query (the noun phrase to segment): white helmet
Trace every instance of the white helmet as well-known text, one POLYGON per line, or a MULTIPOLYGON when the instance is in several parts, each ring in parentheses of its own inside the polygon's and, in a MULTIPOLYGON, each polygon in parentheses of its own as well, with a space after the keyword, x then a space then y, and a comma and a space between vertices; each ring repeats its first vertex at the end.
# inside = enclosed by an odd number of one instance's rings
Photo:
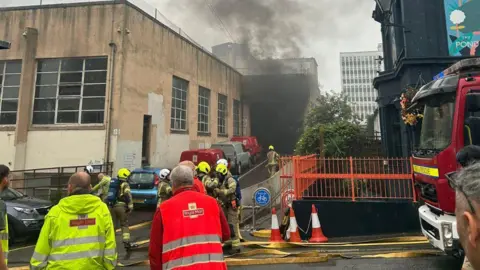
POLYGON ((170 173, 170 170, 168 169, 162 169, 159 174, 160 179, 165 180, 170 173))
POLYGON ((87 165, 84 169, 84 171, 88 173, 88 174, 92 174, 94 171, 94 170, 93 166, 89 165, 87 165))
POLYGON ((219 159, 216 164, 218 164, 216 165, 222 164, 228 167, 228 161, 225 159, 219 159))

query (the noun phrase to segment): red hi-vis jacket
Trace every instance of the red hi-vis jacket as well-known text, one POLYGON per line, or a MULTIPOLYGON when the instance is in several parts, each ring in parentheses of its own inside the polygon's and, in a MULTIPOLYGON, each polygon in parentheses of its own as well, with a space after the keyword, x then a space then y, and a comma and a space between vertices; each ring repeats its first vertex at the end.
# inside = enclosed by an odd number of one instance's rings
POLYGON ((221 241, 222 237, 222 229, 220 221, 220 209, 215 199, 207 195, 190 190, 186 190, 177 194, 173 197, 160 205, 161 216, 163 225, 162 254, 162 268, 165 269, 199 270, 206 269, 227 269, 224 259, 221 241))

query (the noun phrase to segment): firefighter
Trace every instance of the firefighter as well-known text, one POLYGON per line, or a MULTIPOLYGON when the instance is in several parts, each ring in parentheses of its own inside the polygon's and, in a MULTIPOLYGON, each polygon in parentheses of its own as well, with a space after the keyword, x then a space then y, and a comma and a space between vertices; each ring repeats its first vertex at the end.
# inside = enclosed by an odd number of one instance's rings
POLYGON ((124 245, 125 249, 129 250, 132 246, 130 242, 130 232, 128 226, 128 217, 133 209, 133 202, 131 193, 129 185, 127 180, 131 173, 128 169, 122 168, 117 172, 117 177, 120 183, 120 185, 116 192, 115 201, 113 205, 113 211, 117 219, 120 223, 121 228, 122 232, 122 238, 124 245))
POLYGON ((107 202, 108 194, 110 186, 111 181, 111 177, 108 176, 103 174, 104 173, 99 173, 97 177, 98 177, 99 183, 92 188, 92 192, 95 194, 96 193, 98 197, 100 197, 101 200, 106 203, 107 202))
MULTIPOLYGON (((8 221, 6 205, 4 201, 0 199, 0 235, 1 239, 0 262, 0 270, 7 269, 8 262, 9 242, 8 221)), ((0 192, 2 192, 9 187, 11 174, 10 168, 4 165, 0 165, 0 192)))
POLYGON ((218 186, 218 180, 219 179, 210 177, 209 174, 211 170, 210 165, 206 162, 203 161, 198 164, 197 169, 197 175, 200 180, 204 186, 208 195, 213 197, 216 198, 217 196, 214 191, 218 186))
POLYGON ((220 202, 224 213, 227 218, 229 224, 233 226, 234 230, 231 241, 226 243, 227 246, 231 245, 234 251, 239 251, 240 245, 239 234, 240 236, 239 228, 238 211, 239 201, 236 194, 237 184, 236 180, 232 177, 228 177, 228 169, 224 164, 220 164, 216 166, 216 170, 219 184, 219 188, 215 188, 215 192, 218 196, 218 199, 220 202))
POLYGON ((115 231, 109 209, 99 198, 91 194, 91 178, 86 172, 78 172, 71 176, 68 183, 68 197, 61 199, 59 203, 50 210, 46 217, 30 262, 30 269, 115 269, 117 260, 115 231))
MULTIPOLYGON (((239 225, 239 224, 243 219, 243 207, 242 205, 238 205, 238 221, 239 219, 238 227, 239 225)), ((217 162, 217 167, 219 164, 223 164, 223 165, 228 168, 229 163, 228 162, 226 159, 219 159, 217 162)), ((230 171, 231 170, 228 170, 227 177, 227 179, 233 176, 230 171)), ((240 240, 243 240, 242 236, 240 234, 239 236, 240 240)), ((239 228, 237 229, 239 232, 239 228)))
POLYGON ((269 151, 267 154, 267 158, 268 162, 267 167, 269 172, 269 176, 272 177, 276 172, 278 164, 278 162, 280 158, 279 154, 276 152, 275 151, 273 146, 271 144, 269 147, 269 151))
POLYGON ((173 193, 172 192, 172 187, 171 187, 169 175, 170 175, 170 170, 166 169, 162 169, 159 174, 160 180, 160 182, 158 186, 158 198, 157 209, 161 204, 161 203, 167 200, 172 197, 173 193))

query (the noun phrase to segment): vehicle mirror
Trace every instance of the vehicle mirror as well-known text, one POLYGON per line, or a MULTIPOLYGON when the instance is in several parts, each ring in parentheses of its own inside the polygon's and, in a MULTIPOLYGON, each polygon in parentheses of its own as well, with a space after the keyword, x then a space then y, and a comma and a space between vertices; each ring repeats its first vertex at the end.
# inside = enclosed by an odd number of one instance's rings
POLYGON ((472 112, 472 113, 480 111, 480 95, 478 94, 467 94, 466 96, 466 100, 465 105, 468 112, 472 112))

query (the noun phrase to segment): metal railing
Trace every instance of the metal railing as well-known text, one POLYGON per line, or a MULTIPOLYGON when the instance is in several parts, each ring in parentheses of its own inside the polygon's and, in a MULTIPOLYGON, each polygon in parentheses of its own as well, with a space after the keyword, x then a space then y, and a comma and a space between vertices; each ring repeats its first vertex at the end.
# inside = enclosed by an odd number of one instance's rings
POLYGON ((357 158, 353 157, 343 158, 322 158, 315 156, 307 156, 303 157, 296 156, 292 157, 282 157, 282 162, 287 162, 291 160, 292 166, 283 168, 281 177, 283 181, 293 189, 296 199, 348 199, 353 201, 365 199, 374 200, 384 200, 399 199, 416 201, 412 175, 411 162, 411 158, 357 158))
MULTIPOLYGON (((12 171, 11 187, 21 192, 26 195, 42 199, 50 200, 55 203, 67 195, 67 187, 70 176, 75 173, 83 171, 86 165, 81 165, 77 166, 70 166, 22 170, 12 171)), ((92 176, 92 186, 100 182, 96 176, 100 173, 111 175, 113 168, 113 163, 96 165, 92 165, 94 169, 94 173, 92 176)))
POLYGON ((146 1, 142 0, 17 0, 4 3, 0 3, 0 8, 11 7, 38 6, 52 5, 59 4, 72 4, 109 2, 114 3, 128 2, 133 5, 140 9, 144 12, 149 15, 156 20, 180 35, 186 39, 193 44, 204 50, 208 54, 213 55, 210 51, 198 43, 194 40, 184 31, 179 27, 172 22, 157 9, 153 5, 146 1))

